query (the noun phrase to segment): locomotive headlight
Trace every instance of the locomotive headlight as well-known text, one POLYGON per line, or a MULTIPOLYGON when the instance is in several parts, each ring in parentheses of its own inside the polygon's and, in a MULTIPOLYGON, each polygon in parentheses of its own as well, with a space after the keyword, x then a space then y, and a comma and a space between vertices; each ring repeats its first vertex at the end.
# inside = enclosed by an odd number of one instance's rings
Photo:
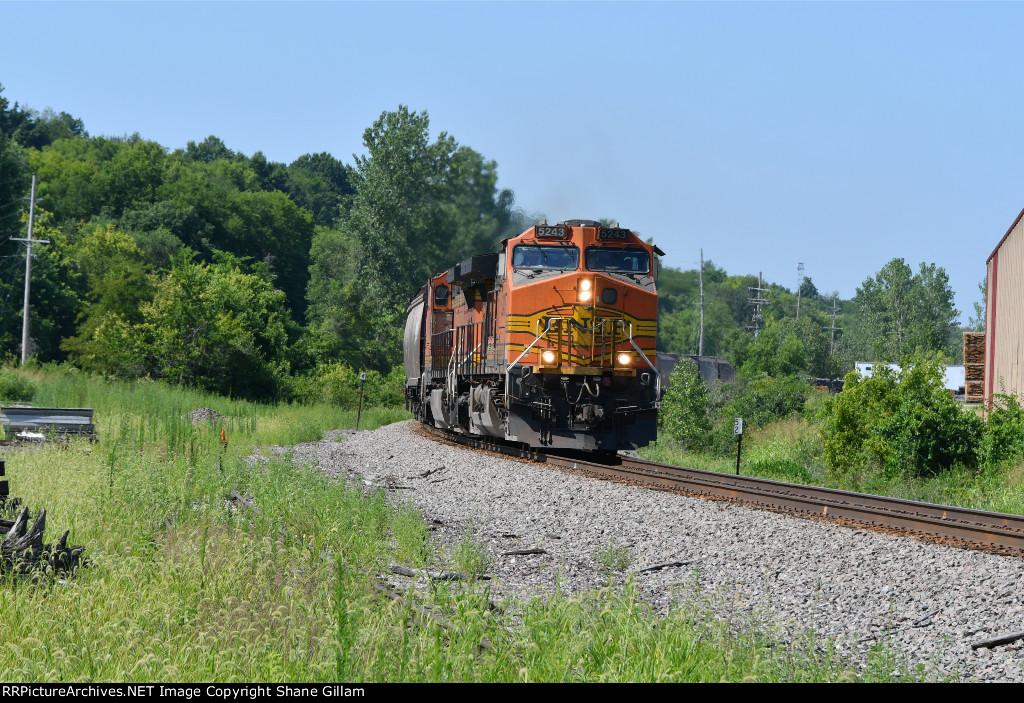
POLYGON ((629 366, 631 362, 632 358, 630 354, 626 353, 620 353, 617 357, 618 364, 621 366, 629 366))
POLYGON ((578 299, 582 302, 588 302, 593 298, 592 281, 588 279, 581 279, 578 284, 578 299))
POLYGON ((556 353, 551 350, 546 350, 541 353, 542 362, 546 364, 554 364, 556 359, 556 353))
POLYGON ((579 298, 581 303, 588 303, 594 296, 594 282, 589 278, 580 278, 579 289, 577 293, 577 298, 579 298))

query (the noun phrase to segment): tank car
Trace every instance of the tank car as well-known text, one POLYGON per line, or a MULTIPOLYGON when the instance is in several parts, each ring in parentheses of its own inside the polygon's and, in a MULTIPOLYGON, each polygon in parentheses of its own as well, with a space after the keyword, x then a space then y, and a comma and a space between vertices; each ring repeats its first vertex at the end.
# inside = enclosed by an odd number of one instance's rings
POLYGON ((430 279, 409 302, 404 339, 405 390, 407 406, 419 420, 447 430, 519 442, 538 447, 608 452, 644 446, 655 440, 662 381, 656 368, 657 302, 654 255, 663 253, 623 227, 606 227, 592 220, 567 220, 554 225, 542 223, 500 243, 499 252, 473 256, 430 279))

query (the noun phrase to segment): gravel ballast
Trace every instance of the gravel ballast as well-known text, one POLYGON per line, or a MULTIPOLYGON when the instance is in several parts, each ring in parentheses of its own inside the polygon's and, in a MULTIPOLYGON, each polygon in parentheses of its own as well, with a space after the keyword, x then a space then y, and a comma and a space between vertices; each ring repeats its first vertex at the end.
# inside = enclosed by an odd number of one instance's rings
POLYGON ((388 489, 394 501, 409 501, 429 518, 444 524, 433 533, 441 546, 456 544, 469 527, 491 556, 491 594, 528 598, 555 588, 570 594, 606 585, 609 573, 597 556, 613 547, 616 555, 633 555, 628 568, 644 598, 663 611, 674 598, 701 602, 717 616, 734 620, 749 617, 785 634, 811 633, 861 662, 879 644, 906 656, 911 664, 922 664, 931 676, 973 681, 1023 681, 1024 640, 993 648, 972 649, 970 644, 1024 629, 1024 558, 969 550, 597 479, 438 442, 424 435, 410 420, 371 431, 330 433, 324 441, 293 447, 293 461, 314 466, 335 478, 361 481, 365 487, 388 489), (684 564, 651 571, 641 569, 672 562, 684 564), (505 555, 537 548, 545 553, 505 555))

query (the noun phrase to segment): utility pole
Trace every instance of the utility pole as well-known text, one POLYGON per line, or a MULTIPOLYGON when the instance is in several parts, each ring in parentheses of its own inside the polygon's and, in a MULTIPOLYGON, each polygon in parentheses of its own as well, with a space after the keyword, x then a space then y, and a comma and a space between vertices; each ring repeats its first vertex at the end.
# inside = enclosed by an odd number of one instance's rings
POLYGON ((32 243, 48 244, 50 240, 33 240, 34 211, 36 184, 36 174, 32 175, 32 180, 30 202, 30 210, 28 222, 28 239, 16 238, 10 238, 11 241, 17 241, 26 242, 27 247, 26 256, 26 267, 24 293, 21 365, 25 366, 29 353, 30 316, 29 312, 32 243))
POLYGON ((798 262, 797 270, 798 272, 797 298, 796 319, 799 320, 801 297, 801 291, 804 278, 803 273, 804 269, 804 265, 802 262, 798 262))
POLYGON ((754 292, 754 297, 748 299, 748 303, 755 306, 754 314, 752 315, 753 325, 747 327, 748 330, 753 330, 755 338, 758 338, 761 322, 763 318, 761 314, 761 307, 769 305, 769 301, 761 294, 768 291, 763 286, 762 272, 759 272, 758 283, 758 287, 748 287, 749 290, 754 292))
POLYGON ((704 298, 703 275, 703 252, 701 248, 700 253, 700 268, 699 272, 700 292, 700 329, 699 340, 698 357, 703 357, 704 347, 704 330, 705 308, 704 298))
POLYGON ((833 305, 831 311, 831 326, 824 329, 830 330, 831 334, 830 354, 834 354, 835 350, 835 334, 838 329, 842 329, 836 326, 836 318, 842 316, 838 314, 840 309, 836 304, 836 297, 834 294, 833 299, 833 305))

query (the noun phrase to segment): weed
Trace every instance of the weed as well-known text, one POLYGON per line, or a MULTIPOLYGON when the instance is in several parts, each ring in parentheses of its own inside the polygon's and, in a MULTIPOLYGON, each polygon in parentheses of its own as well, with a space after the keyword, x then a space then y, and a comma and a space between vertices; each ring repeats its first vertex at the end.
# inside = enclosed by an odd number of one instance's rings
POLYGON ((466 575, 467 579, 474 580, 487 572, 492 564, 492 558, 485 545, 478 540, 471 525, 464 531, 463 536, 455 552, 455 564, 457 569, 466 575))
POLYGON ((593 559, 609 573, 617 573, 625 570, 634 562, 634 551, 629 547, 625 546, 621 547, 617 547, 611 539, 607 544, 593 553, 593 559))

